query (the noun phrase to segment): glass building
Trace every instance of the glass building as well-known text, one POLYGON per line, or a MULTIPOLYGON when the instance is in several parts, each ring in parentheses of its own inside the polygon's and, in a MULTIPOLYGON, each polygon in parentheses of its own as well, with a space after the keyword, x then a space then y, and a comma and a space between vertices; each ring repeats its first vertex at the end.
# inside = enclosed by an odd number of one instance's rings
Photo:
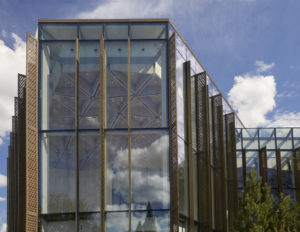
MULTIPOLYGON (((143 232, 230 231, 238 205, 238 189, 242 189, 244 170, 255 165, 258 155, 265 146, 269 163, 258 173, 268 178, 275 190, 280 188, 273 171, 276 149, 281 148, 282 178, 291 178, 290 169, 285 169, 292 162, 287 158, 297 147, 295 129, 289 129, 293 135, 283 129, 246 129, 203 66, 169 19, 142 19, 138 20, 39 20, 37 38, 27 34, 26 75, 19 75, 18 95, 16 99, 8 161, 8 231, 53 232, 116 232, 131 231, 143 232)), ((295 195, 296 184, 294 180, 289 184, 282 186, 282 191, 295 195)), ((266 156, 260 155, 261 160, 266 160, 266 156)))

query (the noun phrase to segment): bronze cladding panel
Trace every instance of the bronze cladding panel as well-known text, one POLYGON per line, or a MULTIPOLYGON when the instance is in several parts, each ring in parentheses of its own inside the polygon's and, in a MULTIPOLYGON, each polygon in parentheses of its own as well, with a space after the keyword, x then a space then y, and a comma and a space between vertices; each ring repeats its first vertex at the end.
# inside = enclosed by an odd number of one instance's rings
POLYGON ((199 226, 199 231, 212 231, 212 201, 211 178, 210 156, 209 125, 209 107, 208 88, 207 81, 206 72, 203 72, 194 76, 195 80, 196 120, 196 142, 197 146, 198 172, 198 179, 200 188, 198 188, 198 204, 199 226))
POLYGON ((226 203, 227 199, 226 192, 225 165, 224 139, 223 114, 222 99, 222 95, 217 95, 212 98, 213 135, 214 159, 214 174, 215 182, 214 180, 215 188, 215 223, 216 231, 219 232, 223 231, 227 231, 227 222, 226 203))
POLYGON ((27 33, 26 58, 26 74, 27 78, 26 89, 26 232, 38 232, 38 41, 34 37, 27 33))
POLYGON ((247 175, 247 168, 246 155, 246 151, 244 148, 242 151, 242 160, 243 176, 243 182, 245 186, 247 175))
POLYGON ((100 110, 100 143, 100 184, 101 188, 100 190, 101 194, 100 203, 100 208, 101 206, 100 213, 100 230, 101 232, 105 232, 105 178, 105 148, 104 143, 105 143, 104 139, 105 139, 104 134, 105 120, 105 113, 103 109, 105 109, 105 98, 104 100, 105 92, 105 85, 104 87, 105 79, 105 53, 104 38, 102 33, 101 32, 100 39, 100 110))
POLYGON ((79 41, 77 37, 76 39, 76 47, 75 68, 75 164, 76 182, 75 203, 75 232, 79 232, 79 130, 78 132, 79 124, 79 116, 78 112, 79 94, 78 86, 79 82, 79 41))
POLYGON ((235 121, 235 117, 234 113, 230 113, 225 115, 226 140, 226 144, 227 166, 227 181, 228 203, 228 208, 229 224, 229 228, 233 227, 234 220, 238 209, 238 191, 237 170, 236 147, 235 121))
POLYGON ((262 179, 263 184, 264 183, 268 183, 268 175, 267 158, 267 154, 266 147, 264 147, 259 150, 259 173, 262 179))
POLYGON ((277 149, 276 152, 276 160, 277 172, 278 189, 280 194, 281 193, 283 192, 283 184, 282 175, 281 160, 281 153, 280 149, 277 149))
POLYGON ((295 149, 293 155, 293 162, 294 176, 296 192, 296 200, 299 204, 300 202, 300 147, 299 147, 295 149))
POLYGON ((178 162, 177 139, 177 110, 176 105, 177 107, 176 100, 176 38, 175 33, 169 38, 168 45, 168 86, 169 92, 168 90, 169 97, 168 95, 169 103, 169 145, 170 149, 169 154, 170 184, 171 194, 171 214, 170 218, 171 222, 170 227, 172 232, 177 232, 179 229, 179 221, 178 223, 179 215, 179 197, 178 174, 178 162))
POLYGON ((185 123, 186 139, 187 143, 188 161, 188 174, 189 178, 188 182, 189 196, 189 216, 190 220, 189 223, 189 227, 190 231, 194 231, 194 198, 193 193, 194 195, 193 186, 193 159, 192 138, 192 115, 191 94, 191 76, 190 61, 186 61, 188 62, 183 63, 183 78, 185 90, 184 92, 185 94, 185 123))

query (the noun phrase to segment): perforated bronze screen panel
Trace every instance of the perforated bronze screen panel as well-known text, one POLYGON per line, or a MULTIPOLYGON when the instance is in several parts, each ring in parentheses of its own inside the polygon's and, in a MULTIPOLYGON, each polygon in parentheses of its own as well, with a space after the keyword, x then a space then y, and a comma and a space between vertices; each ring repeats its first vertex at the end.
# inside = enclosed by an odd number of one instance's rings
POLYGON ((171 223, 170 225, 171 231, 176 232, 179 230, 178 217, 179 219, 179 201, 178 170, 178 164, 177 141, 177 125, 176 92, 176 37, 174 33, 169 39, 168 44, 168 63, 169 97, 169 143, 170 149, 169 153, 170 171, 171 207, 171 223))
POLYGON ((215 223, 216 231, 227 231, 226 203, 227 198, 226 194, 225 165, 224 139, 223 116, 222 95, 216 95, 212 97, 213 134, 214 159, 214 176, 215 182, 214 180, 215 188, 215 223))
POLYGON ((246 151, 244 148, 242 151, 242 160, 243 176, 243 182, 244 186, 245 186, 247 175, 247 171, 246 156, 246 151))
POLYGON ((300 200, 300 147, 299 147, 294 150, 293 159, 294 176, 296 192, 296 200, 299 204, 300 200))
POLYGON ((38 41, 34 37, 27 33, 26 60, 26 74, 27 78, 26 89, 26 232, 38 232, 38 41))
POLYGON ((278 189, 279 193, 282 193, 283 191, 283 184, 282 175, 281 160, 281 153, 280 149, 277 149, 276 152, 276 159, 277 173, 278 189))
POLYGON ((259 173, 262 178, 263 183, 268 183, 268 175, 267 158, 267 154, 266 147, 264 147, 259 150, 259 173))
POLYGON ((228 208, 229 224, 229 228, 232 228, 237 211, 238 207, 238 191, 237 170, 236 149, 236 145, 235 122, 235 117, 234 113, 230 113, 225 115, 226 140, 226 144, 227 166, 227 178, 228 200, 228 208))
POLYGON ((210 155, 209 126, 209 108, 208 87, 206 77, 206 72, 203 72, 194 76, 195 80, 196 119, 196 142, 197 146, 198 172, 198 179, 199 181, 198 186, 201 186, 198 189, 198 203, 199 225, 199 231, 212 231, 212 202, 211 179, 210 155))

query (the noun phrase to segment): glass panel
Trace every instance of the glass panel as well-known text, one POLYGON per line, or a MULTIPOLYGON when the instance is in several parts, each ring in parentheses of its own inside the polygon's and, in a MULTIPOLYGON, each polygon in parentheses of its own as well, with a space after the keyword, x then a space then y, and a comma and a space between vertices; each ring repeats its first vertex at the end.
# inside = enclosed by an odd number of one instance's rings
POLYGON ((106 232, 128 232, 129 230, 129 225, 128 223, 129 221, 127 212, 114 212, 112 213, 106 213, 106 232))
POLYGON ((186 146, 183 140, 178 137, 178 169, 179 175, 178 173, 179 185, 179 208, 180 220, 182 220, 183 226, 186 222, 188 225, 189 219, 188 221, 189 213, 189 209, 188 182, 188 161, 186 149, 186 146))
POLYGON ((106 128, 128 128, 128 97, 127 99, 128 93, 128 43, 126 42, 106 42, 106 100, 106 128))
POLYGON ((178 52, 177 42, 176 40, 176 49, 177 47, 176 54, 176 85, 177 89, 176 92, 177 96, 176 100, 177 98, 176 104, 177 102, 177 131, 178 135, 182 138, 184 138, 185 134, 184 125, 184 99, 183 94, 184 90, 183 81, 183 64, 185 61, 183 57, 179 51, 178 52))
POLYGON ((240 188, 244 187, 243 186, 244 181, 243 174, 242 158, 237 158, 237 170, 238 186, 240 188))
POLYGON ((146 209, 149 203, 152 209, 169 209, 170 205, 170 201, 169 162, 168 158, 169 154, 169 138, 167 132, 133 132, 131 135, 131 157, 132 171, 131 175, 132 181, 132 210, 146 209))
POLYGON ((100 211, 100 150, 100 136, 96 134, 86 134, 80 133, 79 138, 79 212, 89 212, 100 211))
POLYGON ((82 40, 100 40, 100 35, 103 31, 103 25, 101 24, 79 24, 79 39, 82 40))
POLYGON ((292 140, 292 129, 288 128, 276 128, 277 146, 277 148, 284 149, 293 149, 292 140))
POLYGON ((236 129, 236 149, 242 149, 242 129, 236 129))
POLYGON ((124 23, 126 24, 122 23, 124 24, 106 24, 105 27, 105 39, 110 39, 114 40, 121 39, 128 39, 128 24, 124 23))
POLYGON ((300 128, 293 128, 293 136, 294 144, 294 148, 298 148, 300 145, 300 128))
POLYGON ((166 76, 167 72, 167 56, 166 43, 165 41, 157 42, 140 42, 131 42, 130 49, 131 53, 130 62, 131 96, 131 128, 167 127, 167 88, 167 80, 166 76))
POLYGON ((167 37, 167 24, 163 23, 164 24, 158 23, 152 23, 150 24, 132 24, 130 28, 131 36, 132 39, 166 39, 167 37))
POLYGON ((268 182, 272 189, 273 188, 278 188, 277 170, 275 154, 275 152, 272 152, 268 151, 267 154, 268 158, 267 158, 268 176, 268 182))
POLYGON ((267 149, 276 149, 275 133, 275 129, 259 129, 260 145, 261 149, 263 147, 267 147, 267 149))
POLYGON ((40 98, 41 106, 41 129, 45 130, 74 129, 75 123, 75 110, 74 112, 75 104, 74 96, 75 92, 75 43, 71 42, 57 42, 53 43, 42 43, 41 54, 41 87, 42 89, 40 98))
POLYGON ((79 223, 79 232, 99 232, 100 230, 100 213, 87 213, 89 214, 83 213, 85 214, 80 214, 79 223))
POLYGON ((128 147, 128 137, 127 133, 119 133, 107 132, 106 135, 106 205, 106 209, 112 211, 120 210, 124 210, 128 209, 128 147))
POLYGON ((242 131, 243 135, 243 147, 246 149, 259 149, 258 144, 258 129, 246 129, 242 131))
POLYGON ((134 232, 169 232, 170 230, 170 213, 167 211, 153 211, 149 210, 146 212, 132 212, 131 222, 132 224, 131 228, 132 227, 131 231, 134 232))
POLYGON ((99 42, 85 42, 81 41, 79 45, 79 87, 78 85, 79 91, 79 129, 95 129, 99 128, 99 117, 100 105, 99 107, 100 99, 100 84, 99 86, 100 78, 99 68, 100 66, 100 61, 99 57, 100 55, 99 46, 99 42))
POLYGON ((48 215, 42 215, 40 220, 41 232, 51 232, 55 231, 64 232, 70 232, 75 231, 75 214, 72 214, 68 213, 70 214, 48 215))
MULTIPOLYGON (((294 178, 292 162, 290 157, 285 157, 281 156, 281 160, 282 174, 283 184, 283 188, 294 188, 295 186, 294 182, 294 178)), ((282 151, 281 153, 283 153, 282 151)))
POLYGON ((76 172, 75 170, 75 141, 74 134, 43 134, 41 140, 41 210, 41 214, 75 212, 75 207, 76 172))
POLYGON ((52 24, 49 23, 45 24, 40 24, 40 29, 39 34, 40 40, 75 40, 77 36, 77 26, 74 24, 52 24))
POLYGON ((259 164, 258 151, 247 151, 246 154, 246 158, 247 172, 247 176, 249 172, 253 169, 257 172, 257 176, 259 176, 259 164))

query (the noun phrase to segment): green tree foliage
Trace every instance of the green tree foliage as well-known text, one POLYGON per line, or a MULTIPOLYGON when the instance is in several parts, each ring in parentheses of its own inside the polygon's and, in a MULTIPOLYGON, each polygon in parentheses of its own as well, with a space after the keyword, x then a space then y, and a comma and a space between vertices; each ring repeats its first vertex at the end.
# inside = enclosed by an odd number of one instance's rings
POLYGON ((270 187, 267 183, 263 184, 261 178, 258 179, 255 170, 251 170, 246 180, 243 192, 243 196, 240 200, 239 205, 239 210, 235 222, 233 231, 240 232, 289 232, 300 231, 300 227, 299 223, 300 219, 300 215, 299 206, 294 202, 293 202, 289 196, 280 195, 279 199, 274 199, 273 195, 270 192, 270 187))

